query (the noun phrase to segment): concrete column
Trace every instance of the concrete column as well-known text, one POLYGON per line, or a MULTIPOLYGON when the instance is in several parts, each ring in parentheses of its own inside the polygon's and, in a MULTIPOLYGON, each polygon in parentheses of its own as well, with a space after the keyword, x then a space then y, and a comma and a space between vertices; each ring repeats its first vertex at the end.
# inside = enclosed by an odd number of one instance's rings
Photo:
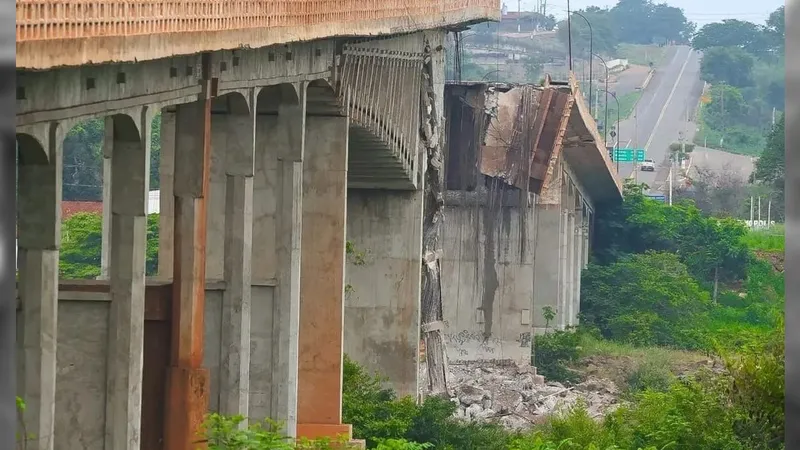
POLYGON ((559 263, 558 288, 558 307, 556 313, 556 320, 558 324, 558 329, 563 330, 566 325, 567 303, 568 255, 569 235, 567 231, 569 224, 568 212, 565 210, 563 202, 559 206, 560 213, 559 236, 559 245, 558 258, 559 263))
POLYGON ((52 450, 55 418, 56 368, 59 256, 61 221, 62 179, 62 148, 64 135, 59 124, 52 124, 41 148, 31 142, 20 144, 18 219, 19 241, 19 294, 22 302, 23 376, 19 381, 18 393, 25 401, 27 406, 23 418, 28 432, 36 438, 28 444, 29 449, 52 450))
MULTIPOLYGON (((300 325, 301 273, 301 242, 303 234, 303 185, 304 181, 303 164, 305 149, 306 115, 306 84, 299 84, 295 86, 298 96, 297 104, 284 102, 279 105, 277 131, 281 133, 280 140, 282 145, 278 146, 277 177, 277 208, 275 232, 276 268, 277 283, 273 308, 273 323, 279 325, 272 328, 273 356, 271 372, 271 409, 273 416, 284 423, 286 435, 296 436, 298 419, 298 369, 300 325)), ((331 153, 342 158, 341 148, 331 153)))
POLYGON ((174 209, 175 205, 174 192, 175 152, 175 108, 165 109, 161 111, 160 152, 159 177, 160 193, 158 277, 162 279, 172 279, 173 273, 174 233, 174 209))
POLYGON ((344 293, 348 119, 344 117, 308 116, 306 120, 307 135, 315 137, 306 142, 303 171, 303 217, 298 390, 298 416, 297 435, 310 438, 342 435, 351 436, 351 426, 341 424, 341 407, 344 293))
POLYGON ((359 190, 348 189, 347 218, 347 234, 357 251, 364 253, 364 261, 350 262, 347 267, 347 279, 353 290, 347 294, 345 316, 345 349, 347 354, 371 372, 376 371, 387 377, 391 386, 401 396, 416 396, 418 391, 418 365, 420 326, 420 307, 422 244, 422 220, 424 193, 421 185, 417 191, 359 190))
POLYGON ((140 436, 144 323, 146 238, 147 226, 147 211, 149 180, 150 122, 152 117, 145 108, 136 122, 130 117, 120 115, 106 118, 106 141, 112 148, 113 157, 112 162, 111 212, 110 285, 111 299, 109 333, 109 350, 106 401, 106 431, 105 448, 109 450, 127 449, 134 450, 139 448, 140 436))
POLYGON ((110 261, 111 218, 112 216, 111 208, 112 194, 112 160, 113 138, 113 128, 108 125, 108 121, 106 121, 105 132, 102 147, 103 158, 102 197, 102 234, 101 257, 101 273, 99 278, 103 280, 108 280, 110 275, 109 271, 110 261))
POLYGON ((560 204, 545 204, 537 203, 535 215, 536 228, 534 243, 533 322, 535 334, 544 332, 546 325, 549 330, 558 329, 560 305, 559 298, 560 294, 559 277, 561 265, 560 259, 561 239, 561 215, 560 204), (556 317, 547 324, 543 314, 543 308, 549 306, 556 312, 556 317))
POLYGON ((204 346, 205 280, 206 208, 210 162, 210 98, 178 106, 176 112, 174 197, 175 201, 174 229, 173 300, 172 317, 173 325, 171 362, 168 377, 168 395, 165 419, 164 449, 188 450, 193 447, 208 407, 210 384, 209 371, 202 366, 204 346))
POLYGON ((221 121, 225 131, 226 145, 225 177, 226 181, 225 194, 224 270, 225 289, 222 306, 221 360, 219 390, 220 395, 219 413, 229 415, 241 415, 248 418, 249 413, 251 301, 251 275, 253 212, 253 183, 255 140, 255 99, 251 90, 248 101, 250 108, 243 101, 239 106, 242 110, 236 110, 224 115, 214 115, 213 122, 221 121))
POLYGON ((578 325, 578 315, 580 312, 580 294, 581 278, 584 258, 583 254, 584 240, 582 226, 582 218, 580 214, 580 210, 575 214, 579 216, 576 221, 575 233, 576 239, 574 247, 576 256, 573 263, 575 275, 574 274, 573 291, 573 313, 571 317, 572 322, 571 325, 576 326, 578 325))
POLYGON ((573 205, 573 201, 564 207, 567 211, 567 227, 565 231, 567 242, 567 264, 565 292, 566 312, 566 326, 572 326, 574 322, 573 318, 576 313, 574 302, 575 297, 574 292, 576 271, 576 238, 575 215, 573 205))
POLYGON ((583 254, 582 267, 584 268, 588 265, 590 253, 590 231, 591 233, 590 213, 587 209, 582 221, 583 225, 583 249, 582 256, 583 254))

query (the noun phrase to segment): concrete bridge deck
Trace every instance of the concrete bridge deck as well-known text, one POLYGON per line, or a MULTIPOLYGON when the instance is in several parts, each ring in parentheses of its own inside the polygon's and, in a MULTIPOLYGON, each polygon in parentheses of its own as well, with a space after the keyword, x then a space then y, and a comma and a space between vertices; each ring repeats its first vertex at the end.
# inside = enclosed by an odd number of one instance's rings
MULTIPOLYGON (((371 369, 381 370, 401 394, 417 393, 425 167, 456 156, 453 123, 459 121, 446 98, 444 39, 449 28, 499 17, 499 3, 487 0, 455 0, 362 3, 311 0, 220 2, 85 1, 17 0, 17 140, 19 152, 19 394, 28 404, 24 419, 38 449, 188 449, 203 443, 196 431, 208 411, 280 420, 290 436, 351 436, 350 426, 341 421, 341 368, 343 351, 371 369), (64 135, 78 122, 105 117, 103 196, 103 279, 94 281, 58 280, 64 135), (152 119, 161 113, 159 272, 155 279, 145 279, 146 221, 152 119), (452 142, 444 160, 429 161, 428 146, 452 142), (366 251, 358 265, 346 259, 347 240, 366 251), (424 142, 420 130, 431 125, 435 142, 424 142)), ((534 331, 536 319, 525 321, 537 298, 553 297, 563 323, 571 323, 579 303, 575 281, 587 253, 588 233, 566 239, 605 202, 619 200, 619 187, 574 82, 540 88, 559 102, 515 101, 499 109, 536 107, 548 112, 532 127, 547 139, 523 142, 525 164, 533 171, 524 183, 484 173, 480 159, 454 170, 475 173, 474 182, 488 186, 494 179, 533 197, 512 213, 522 217, 540 209, 558 211, 549 223, 545 212, 524 226, 534 231, 513 244, 533 249, 541 234, 552 233, 547 242, 562 242, 555 265, 521 258, 517 284, 532 286, 481 295, 482 314, 507 303, 521 323, 497 322, 483 341, 534 331), (538 273, 553 265, 560 271, 538 273)), ((462 325, 461 303, 474 301, 451 289, 448 263, 468 267, 468 256, 448 262, 450 228, 444 231, 444 311, 455 330, 473 332, 474 324, 462 325)), ((504 115, 469 112, 476 121, 505 123, 504 115)), ((472 233, 485 226, 466 223, 455 209, 451 215, 472 233)), ((481 147, 487 135, 479 127, 472 130, 481 147)), ((475 280, 482 290, 493 281, 475 280)), ((513 358, 524 360, 525 349, 513 358)))

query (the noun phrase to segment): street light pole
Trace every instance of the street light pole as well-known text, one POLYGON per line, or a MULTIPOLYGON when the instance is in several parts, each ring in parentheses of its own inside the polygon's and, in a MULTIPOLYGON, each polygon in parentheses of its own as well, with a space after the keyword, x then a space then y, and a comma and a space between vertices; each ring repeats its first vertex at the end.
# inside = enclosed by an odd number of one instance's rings
POLYGON ((571 29, 571 17, 569 0, 567 0, 566 4, 567 14, 567 21, 568 43, 568 58, 569 70, 570 74, 573 70, 572 57, 572 52, 571 29))
POLYGON ((593 46, 593 31, 592 26, 589 20, 582 14, 578 12, 571 13, 574 14, 584 19, 588 26, 590 34, 589 57, 590 66, 589 69, 589 104, 591 109, 593 97, 593 66, 592 62, 593 46))
MULTIPOLYGON (((611 95, 617 103, 617 117, 616 132, 617 136, 616 137, 616 141, 614 144, 614 150, 619 150, 619 143, 620 139, 619 135, 620 113, 620 104, 618 99, 614 92, 609 92, 606 88, 605 92, 607 95, 611 95)), ((619 175, 619 162, 617 158, 616 165, 617 172, 619 175)))
POLYGON ((601 56, 595 54, 593 55, 602 61, 605 69, 605 104, 604 125, 604 129, 605 127, 604 133, 607 137, 608 119, 608 66, 605 61, 601 56))

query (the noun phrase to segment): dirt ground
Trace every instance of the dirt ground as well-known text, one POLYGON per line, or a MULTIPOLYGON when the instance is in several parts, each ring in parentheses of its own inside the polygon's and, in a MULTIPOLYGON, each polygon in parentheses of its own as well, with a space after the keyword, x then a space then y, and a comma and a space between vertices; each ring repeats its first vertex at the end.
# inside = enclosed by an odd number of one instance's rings
POLYGON ((691 161, 688 170, 689 176, 696 175, 697 169, 704 168, 719 174, 727 172, 732 172, 746 180, 754 170, 755 158, 749 156, 730 153, 719 150, 696 146, 691 154, 691 161))
POLYGON ((622 96, 635 91, 637 88, 641 87, 649 72, 649 66, 631 65, 624 71, 617 74, 609 74, 609 86, 608 90, 616 93, 617 96, 622 96))

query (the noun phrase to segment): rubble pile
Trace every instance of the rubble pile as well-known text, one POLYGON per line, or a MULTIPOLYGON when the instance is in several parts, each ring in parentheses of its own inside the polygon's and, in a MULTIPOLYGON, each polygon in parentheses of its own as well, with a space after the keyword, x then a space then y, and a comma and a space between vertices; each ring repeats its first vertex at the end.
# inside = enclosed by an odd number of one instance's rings
POLYGON ((557 382, 545 382, 543 378, 535 373, 535 368, 512 365, 499 365, 483 363, 449 365, 449 384, 451 400, 458 405, 456 416, 462 419, 483 422, 496 421, 511 429, 524 429, 541 422, 548 415, 566 410, 582 401, 592 417, 601 417, 618 406, 619 391, 612 381, 591 377, 576 386, 566 386, 557 382))

